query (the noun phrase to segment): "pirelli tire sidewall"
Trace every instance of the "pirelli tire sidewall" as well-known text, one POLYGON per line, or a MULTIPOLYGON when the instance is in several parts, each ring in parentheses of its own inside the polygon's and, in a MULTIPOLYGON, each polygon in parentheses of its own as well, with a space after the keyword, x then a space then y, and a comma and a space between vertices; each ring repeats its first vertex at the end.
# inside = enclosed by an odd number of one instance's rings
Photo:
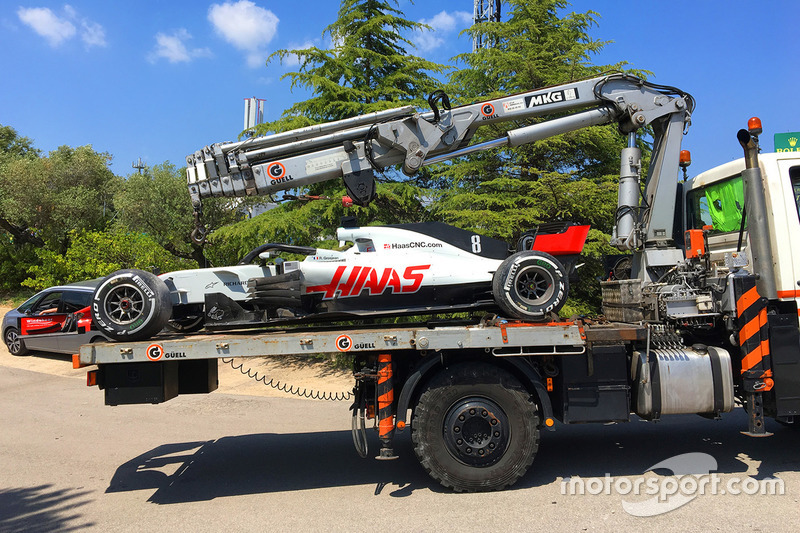
POLYGON ((514 318, 526 320, 542 320, 552 313, 557 313, 563 306, 568 296, 569 284, 565 268, 556 258, 544 252, 536 251, 523 251, 515 254, 503 261, 494 274, 492 288, 494 299, 503 312, 514 318), (526 293, 522 286, 523 279, 538 283, 538 289, 526 293))
POLYGON ((94 327, 109 337, 121 341, 133 341, 151 338, 165 327, 172 314, 172 306, 169 290, 164 281, 153 274, 142 270, 129 269, 114 272, 102 280, 93 294, 91 310, 94 327), (120 300, 126 298, 130 300, 133 311, 123 316, 120 312, 120 300))

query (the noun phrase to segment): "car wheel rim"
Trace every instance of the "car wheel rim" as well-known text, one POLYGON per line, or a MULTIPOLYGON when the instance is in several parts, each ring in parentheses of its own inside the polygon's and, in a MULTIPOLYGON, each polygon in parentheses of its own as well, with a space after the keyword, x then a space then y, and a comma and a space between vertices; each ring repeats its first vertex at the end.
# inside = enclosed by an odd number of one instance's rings
POLYGON ((510 441, 510 426, 507 416, 498 404, 486 398, 473 398, 462 399, 452 406, 445 417, 443 430, 445 441, 448 451, 459 461, 470 466, 483 467, 491 466, 501 459, 507 448, 510 441))
POLYGON ((107 315, 115 322, 119 324, 129 324, 134 322, 139 319, 143 315, 145 300, 144 295, 137 289, 130 286, 122 285, 111 290, 107 296, 105 306, 107 315))
POLYGON ((552 278, 545 272, 538 268, 528 268, 521 271, 517 277, 516 282, 516 286, 517 292, 522 299, 533 304, 537 304, 548 299, 553 291, 553 285, 552 278))
POLYGON ((20 342, 19 335, 14 331, 9 331, 6 336, 6 342, 9 348, 12 353, 19 351, 21 344, 21 340, 20 342))

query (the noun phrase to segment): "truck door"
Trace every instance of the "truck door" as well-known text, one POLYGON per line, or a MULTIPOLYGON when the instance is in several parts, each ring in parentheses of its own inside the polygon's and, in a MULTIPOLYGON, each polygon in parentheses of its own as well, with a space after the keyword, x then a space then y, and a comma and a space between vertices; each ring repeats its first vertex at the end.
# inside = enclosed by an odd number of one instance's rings
MULTIPOLYGON (((794 297, 800 306, 800 158, 777 160, 778 170, 785 195, 786 227, 784 235, 776 234, 776 241, 779 245, 779 253, 781 257, 791 261, 791 272, 778 272, 778 296, 782 299, 794 297)), ((785 261, 778 259, 779 270, 782 270, 789 265, 784 265, 785 261)))

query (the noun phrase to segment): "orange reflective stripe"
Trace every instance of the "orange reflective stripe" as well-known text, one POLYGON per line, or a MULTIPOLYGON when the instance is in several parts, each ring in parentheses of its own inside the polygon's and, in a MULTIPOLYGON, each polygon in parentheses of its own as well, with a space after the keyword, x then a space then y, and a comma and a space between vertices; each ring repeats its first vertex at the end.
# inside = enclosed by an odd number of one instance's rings
POLYGON ((758 334, 763 324, 760 319, 762 318, 760 312, 759 315, 755 317, 747 323, 740 329, 739 336, 739 345, 741 346, 754 335, 758 334))
POLYGON ((744 311, 746 310, 755 302, 760 298, 760 297, 755 286, 749 290, 737 300, 736 309, 737 307, 737 316, 741 316, 744 311))
POLYGON ((764 357, 769 354, 769 341, 765 340, 760 343, 760 345, 745 356, 742 361, 742 373, 752 369, 755 365, 759 364, 764 357))
POLYGON ((381 407, 390 406, 393 401, 393 389, 390 389, 388 392, 378 397, 378 402, 381 407))

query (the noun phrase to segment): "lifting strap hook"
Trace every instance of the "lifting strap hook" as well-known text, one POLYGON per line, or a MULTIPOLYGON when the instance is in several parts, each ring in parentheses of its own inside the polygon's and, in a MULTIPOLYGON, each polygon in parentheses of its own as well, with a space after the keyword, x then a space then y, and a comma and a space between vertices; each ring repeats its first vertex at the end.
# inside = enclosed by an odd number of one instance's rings
POLYGON ((195 207, 193 215, 194 223, 194 228, 190 234, 190 238, 193 243, 198 246, 202 246, 205 242, 208 233, 207 229, 201 221, 202 209, 198 207, 195 207))

